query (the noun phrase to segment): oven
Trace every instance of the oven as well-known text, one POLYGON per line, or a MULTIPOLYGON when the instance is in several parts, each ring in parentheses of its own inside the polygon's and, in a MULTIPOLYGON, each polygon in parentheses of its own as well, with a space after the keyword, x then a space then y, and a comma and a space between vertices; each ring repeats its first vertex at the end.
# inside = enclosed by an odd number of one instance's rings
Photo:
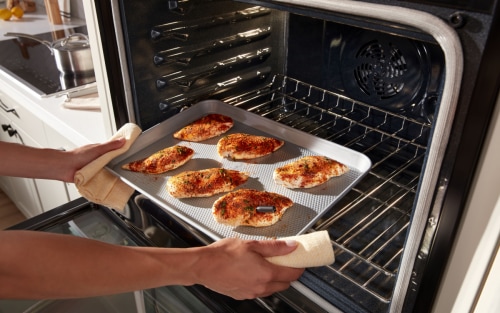
MULTIPOLYGON (((496 57, 500 48, 494 40, 499 34, 497 1, 467 1, 455 2, 442 0, 300 1, 291 0, 265 1, 196 0, 148 1, 111 0, 86 5, 87 19, 95 22, 93 47, 101 57, 101 68, 95 75, 101 82, 99 92, 109 105, 111 122, 115 130, 130 120, 147 131, 204 100, 216 99, 273 121, 362 153, 372 161, 372 167, 365 177, 317 221, 309 231, 328 230, 336 256, 335 262, 329 266, 307 269, 298 282, 280 296, 300 311, 301 303, 313 302, 327 312, 428 312, 433 307, 460 223, 482 145, 498 95, 500 64, 496 57)), ((201 231, 193 227, 193 234, 201 231)))

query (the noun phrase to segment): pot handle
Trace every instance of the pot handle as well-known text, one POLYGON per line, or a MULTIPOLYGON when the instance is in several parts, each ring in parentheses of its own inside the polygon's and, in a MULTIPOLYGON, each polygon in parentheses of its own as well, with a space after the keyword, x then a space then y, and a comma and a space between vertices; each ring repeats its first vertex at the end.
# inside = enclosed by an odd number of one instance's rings
POLYGON ((53 51, 51 42, 47 41, 31 35, 23 33, 8 32, 4 34, 4 36, 11 37, 18 37, 31 39, 35 41, 39 42, 47 47, 51 52, 52 53, 53 51))

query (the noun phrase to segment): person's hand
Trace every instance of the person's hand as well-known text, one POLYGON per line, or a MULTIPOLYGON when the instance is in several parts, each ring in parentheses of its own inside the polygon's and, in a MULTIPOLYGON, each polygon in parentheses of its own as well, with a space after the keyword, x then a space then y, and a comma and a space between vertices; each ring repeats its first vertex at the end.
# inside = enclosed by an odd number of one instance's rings
POLYGON ((68 182, 73 182, 75 173, 89 163, 96 159, 100 156, 110 151, 121 148, 125 143, 125 138, 120 138, 120 139, 109 141, 105 143, 97 144, 91 144, 83 146, 67 152, 70 156, 70 162, 67 170, 62 178, 63 181, 68 182))
POLYGON ((265 257, 284 255, 292 252, 297 246, 296 242, 289 242, 277 240, 252 241, 229 238, 214 243, 206 247, 196 266, 195 275, 198 282, 215 291, 239 300, 267 296, 273 293, 287 289, 292 281, 297 280, 302 274, 305 269, 300 269, 278 266, 267 261, 265 257))

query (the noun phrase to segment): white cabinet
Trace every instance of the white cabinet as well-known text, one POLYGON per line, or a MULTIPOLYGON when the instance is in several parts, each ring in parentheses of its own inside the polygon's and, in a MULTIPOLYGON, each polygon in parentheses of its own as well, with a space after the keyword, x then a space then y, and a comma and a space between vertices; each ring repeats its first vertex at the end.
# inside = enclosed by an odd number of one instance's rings
MULTIPOLYGON (((1 126, 0 135, 0 140, 3 141, 7 142, 11 142, 13 141, 8 134, 11 133, 13 134, 13 130, 11 129, 10 120, 8 119, 0 112, 0 128, 1 126)), ((11 183, 9 178, 7 177, 0 176, 0 189, 1 189, 8 194, 11 193, 12 189, 11 183)), ((0 107, 2 107, 2 103, 0 98, 0 107)))
MULTIPOLYGON (((77 146, 63 136, 53 128, 45 124, 45 130, 47 141, 47 147, 50 148, 65 150, 71 150, 77 148, 77 146)), ((59 199, 58 205, 65 203, 62 201, 73 200, 81 197, 75 185, 72 183, 54 182, 56 183, 63 184, 65 188, 67 198, 63 199, 59 199)), ((49 207, 54 208, 55 206, 49 207)))
MULTIPOLYGON (((4 92, 5 88, 0 83, 0 119, 1 127, 0 140, 4 141, 17 143, 35 147, 52 148, 74 148, 67 142, 61 143, 54 131, 29 110, 29 105, 39 105, 35 103, 20 103, 14 100, 11 96, 4 92), (49 136, 47 136, 47 130, 49 130, 49 136)), ((62 182, 50 180, 9 177, 0 177, 0 186, 22 212, 26 217, 31 217, 70 201, 67 185, 62 182)), ((74 198, 74 193, 72 189, 72 198, 74 198)))
MULTIPOLYGON (((0 186, 26 217, 31 217, 42 213, 42 209, 35 183, 33 179, 13 177, 0 177, 0 186)), ((6 102, 4 96, 0 97, 0 105, 1 109, 0 116, 0 123, 3 131, 0 134, 0 140, 8 142, 24 144, 24 142, 34 143, 31 139, 22 132, 10 118, 10 114, 16 114, 6 102)))

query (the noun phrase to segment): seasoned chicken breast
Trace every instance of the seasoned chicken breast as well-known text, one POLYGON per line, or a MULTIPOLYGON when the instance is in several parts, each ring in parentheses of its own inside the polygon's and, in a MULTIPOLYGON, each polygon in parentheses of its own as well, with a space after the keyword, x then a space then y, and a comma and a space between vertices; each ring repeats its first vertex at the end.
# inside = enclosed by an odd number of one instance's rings
POLYGON ((273 173, 273 178, 275 182, 288 188, 309 188, 317 186, 326 182, 333 177, 342 175, 348 171, 348 167, 343 164, 324 156, 306 156, 286 165, 275 169, 273 173))
POLYGON ((260 227, 271 226, 280 220, 287 209, 293 205, 293 201, 285 196, 275 193, 250 189, 240 189, 229 193, 221 197, 213 203, 212 212, 215 220, 220 223, 232 226, 247 226, 260 227), (257 207, 274 207, 274 211, 266 212, 258 212, 257 207))
POLYGON ((240 133, 236 133, 225 136, 218 141, 217 148, 218 154, 223 157, 234 159, 252 159, 267 155, 279 149, 284 145, 284 141, 273 138, 240 133))
POLYGON ((194 154, 194 150, 188 147, 177 145, 160 150, 146 158, 128 163, 123 165, 122 168, 130 171, 139 172, 150 174, 159 174, 178 168, 190 160, 194 154))
POLYGON ((196 142, 203 141, 220 135, 226 132, 233 127, 234 123, 231 117, 219 114, 209 114, 187 125, 173 134, 173 137, 177 139, 196 142))
POLYGON ((187 171, 171 177, 167 180, 167 188, 169 192, 174 198, 207 197, 212 196, 219 193, 231 191, 248 180, 248 174, 234 170, 230 170, 222 168, 212 168, 195 171, 187 171))

